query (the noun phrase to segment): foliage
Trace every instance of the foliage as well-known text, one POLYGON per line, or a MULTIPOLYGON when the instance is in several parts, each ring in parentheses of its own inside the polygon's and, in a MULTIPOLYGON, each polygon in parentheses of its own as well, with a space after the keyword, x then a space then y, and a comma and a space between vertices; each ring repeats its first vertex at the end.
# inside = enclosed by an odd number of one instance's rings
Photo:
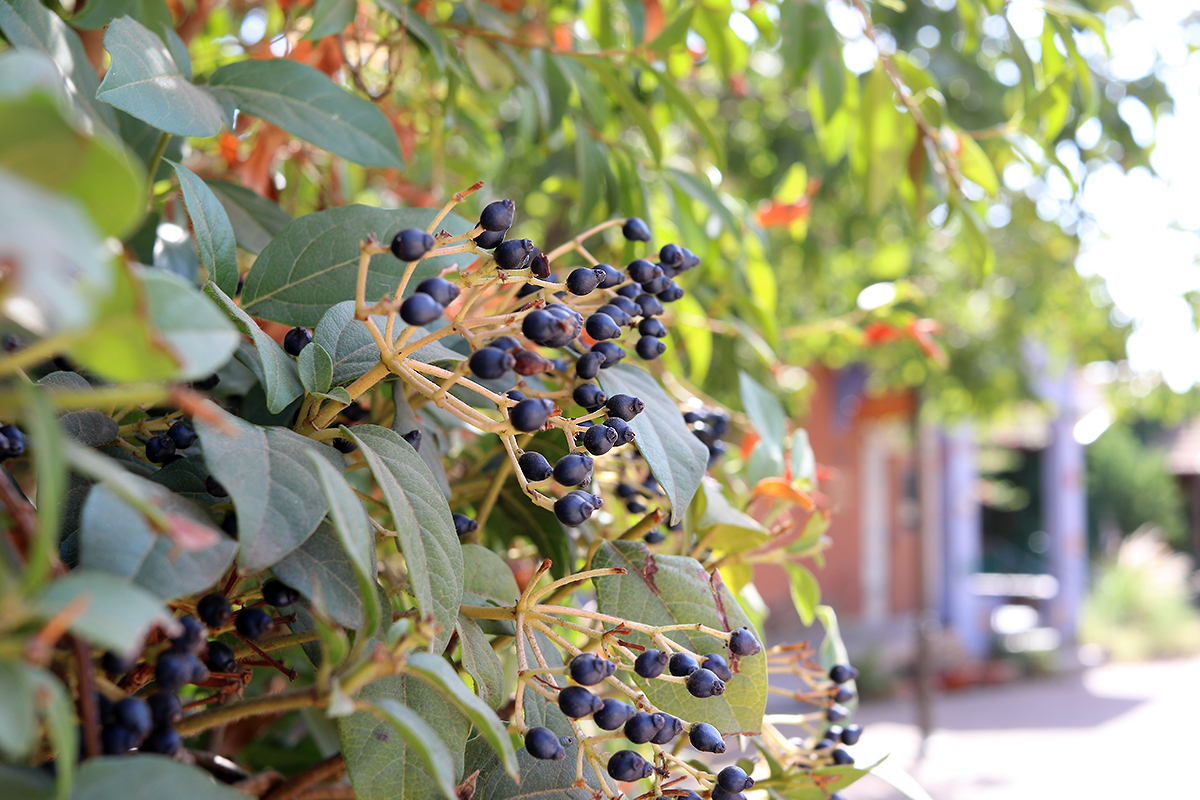
MULTIPOLYGON (((961 2, 953 15, 852 5, 864 37, 884 53, 862 76, 848 70, 838 3, 565 3, 168 3, 92 0, 69 11, 27 0, 0 0, 0 234, 6 355, 0 358, 0 444, 10 461, 0 492, 10 524, 0 552, 0 777, 30 796, 110 797, 174 786, 197 798, 229 796, 203 769, 262 797, 335 794, 344 768, 358 798, 616 794, 604 766, 615 739, 560 713, 566 659, 586 650, 616 664, 602 691, 728 734, 756 735, 759 786, 783 797, 822 799, 866 773, 826 736, 855 692, 825 677, 846 655, 807 559, 820 559, 830 510, 815 508, 816 457, 781 396, 804 382, 792 364, 818 356, 838 366, 875 345, 883 379, 915 385, 931 374, 946 411, 995 405, 1021 393, 1015 350, 1068 308, 1074 327, 1063 348, 1087 359, 1118 346, 1102 311, 1076 314, 1084 283, 1068 268, 1072 236, 1033 217, 1029 200, 998 181, 1007 164, 1070 178, 1055 144, 1085 117, 1104 113, 1093 68, 1075 47, 1098 23, 1088 10, 1050 4, 1039 59, 1018 36, 998 33, 999 3, 961 2), (819 653, 805 643, 758 654, 730 643, 748 618, 737 601, 763 562, 786 565, 799 615, 828 629, 819 653), (731 660, 724 693, 698 699, 682 677, 629 677, 636 654, 646 647, 731 660), (582 364, 601 297, 613 322, 658 317, 670 327, 623 340, 645 365, 604 363, 596 385, 582 364), (188 713, 139 731, 112 704, 180 686, 188 713), (802 675, 798 713, 762 718, 771 670, 802 675), (718 404, 742 405, 736 428, 758 439, 738 477, 720 467, 731 418, 718 404), (540 726, 561 735, 562 763, 532 758, 519 737, 540 726), (593 271, 602 259, 623 267, 639 256, 664 262, 649 282, 593 271), (909 41, 930 18, 953 46, 919 57, 909 41), (204 745, 231 758, 185 765, 151 755, 204 745), (573 474, 531 477, 518 458, 535 451, 573 474), (581 383, 643 405, 630 413, 577 394, 581 383), (1011 207, 1014 228, 994 234, 981 222, 995 206, 1011 207), (1008 88, 995 71, 1007 47, 1021 79, 1008 88), (568 268, 602 288, 564 294, 568 268), (474 357, 503 341, 499 373, 474 357), (481 224, 505 214, 500 198, 515 200, 516 223, 481 224), (883 302, 853 309, 871 283, 883 302), (201 611, 225 597, 237 617, 201 611), (950 370, 931 313, 946 325, 950 370), (693 248, 667 258, 673 240, 693 248)), ((693 754, 651 743, 656 796, 681 776, 707 791, 714 776, 693 754)))
POLYGON ((1183 496, 1175 477, 1168 471, 1165 454, 1161 448, 1144 443, 1129 425, 1118 423, 1113 425, 1087 449, 1087 463, 1089 518, 1101 525, 1106 518, 1115 522, 1121 532, 1127 534, 1147 525, 1154 527, 1165 540, 1177 547, 1186 547, 1189 532, 1183 496))
POLYGON ((1080 641, 1101 645, 1112 658, 1120 660, 1140 660, 1186 655, 1200 651, 1200 617, 1193 606, 1190 582, 1192 567, 1187 556, 1172 551, 1153 528, 1143 527, 1122 542, 1115 557, 1099 565, 1085 605, 1080 630, 1080 641))

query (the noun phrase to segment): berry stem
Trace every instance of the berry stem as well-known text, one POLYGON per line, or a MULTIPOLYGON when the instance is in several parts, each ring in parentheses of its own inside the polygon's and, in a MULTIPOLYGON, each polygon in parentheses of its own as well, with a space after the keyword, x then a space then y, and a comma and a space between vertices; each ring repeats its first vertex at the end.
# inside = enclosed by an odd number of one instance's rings
POLYGON ((186 738, 214 727, 248 717, 324 705, 324 699, 318 696, 314 687, 296 692, 266 695, 223 706, 185 718, 175 726, 180 736, 186 738))
POLYGON ((289 678, 290 681, 294 681, 298 678, 298 674, 294 669, 288 668, 283 664, 275 659, 257 645, 252 641, 236 631, 234 634, 241 642, 245 644, 252 650, 257 653, 267 662, 289 678))
POLYGON ((612 219, 599 224, 576 236, 569 241, 564 243, 547 254, 547 260, 552 262, 557 258, 572 250, 579 250, 584 240, 609 228, 624 224, 625 219, 612 219))
POLYGON ((466 189, 455 193, 443 206, 427 228, 426 232, 432 235, 451 210, 459 203, 463 202, 466 198, 480 189, 485 185, 481 179, 466 189))

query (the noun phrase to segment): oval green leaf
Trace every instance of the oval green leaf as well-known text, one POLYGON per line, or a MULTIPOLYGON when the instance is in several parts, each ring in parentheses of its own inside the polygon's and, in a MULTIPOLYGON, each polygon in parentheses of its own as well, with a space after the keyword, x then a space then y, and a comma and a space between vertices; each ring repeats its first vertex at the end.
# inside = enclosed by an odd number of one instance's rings
POLYGON ((185 206, 191 222, 201 264, 206 268, 209 277, 228 295, 235 294, 239 277, 235 236, 228 216, 218 198, 195 173, 178 163, 168 161, 174 169, 180 183, 185 206))
POLYGON ((268 411, 278 413, 303 394, 304 388, 299 377, 296 361, 289 356, 276 341, 262 331, 256 322, 211 281, 206 284, 204 291, 215 300, 242 333, 252 338, 256 352, 255 357, 248 357, 244 350, 239 350, 239 360, 258 377, 266 395, 268 411))

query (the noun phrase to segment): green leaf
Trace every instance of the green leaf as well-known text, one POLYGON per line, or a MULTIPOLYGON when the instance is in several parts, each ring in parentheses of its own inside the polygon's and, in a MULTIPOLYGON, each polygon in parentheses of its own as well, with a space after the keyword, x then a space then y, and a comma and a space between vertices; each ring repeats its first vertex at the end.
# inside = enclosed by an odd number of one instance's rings
POLYGON ((105 33, 104 44, 112 57, 110 67, 95 97, 164 131, 181 136, 210 137, 220 132, 224 113, 220 103, 204 88, 195 86, 185 77, 161 38, 132 18, 126 16, 112 21, 105 33))
POLYGON ((70 17, 70 25, 79 30, 98 30, 105 27, 118 17, 129 16, 152 29, 159 29, 163 21, 170 22, 171 16, 163 0, 90 0, 85 5, 84 10, 70 17))
POLYGON ((340 32, 353 22, 357 8, 357 0, 316 0, 311 10, 312 25, 303 38, 310 40, 317 40, 330 35, 334 35, 340 32))
MULTIPOLYGON (((172 56, 184 77, 189 81, 193 81, 193 67, 187 46, 174 29, 170 13, 166 8, 164 0, 142 0, 163 9, 165 13, 165 19, 159 22, 157 26, 172 56)), ((147 17, 137 17, 145 22, 147 17)))
POLYGON ((190 283, 181 277, 161 270, 144 269, 139 272, 146 292, 151 318, 162 341, 180 364, 176 374, 180 379, 193 380, 209 376, 227 362, 230 356, 237 348, 240 338, 235 328, 216 306, 190 283))
POLYGON ((52 97, 35 88, 34 92, 19 98, 0 100, 0 166, 51 191, 74 197, 82 204, 103 234, 121 237, 135 229, 145 212, 145 174, 133 153, 110 135, 90 136, 71 124, 52 97))
MULTIPOLYGON (((323 522, 301 545, 271 567, 271 571, 283 582, 293 587, 310 600, 317 611, 347 628, 363 631, 366 627, 358 571, 346 552, 339 536, 331 525, 323 522)), ((308 454, 310 461, 320 460, 315 454, 308 454)))
POLYGON ((127 583, 119 577, 88 569, 77 569, 53 582, 33 603, 33 611, 42 620, 50 619, 78 600, 83 609, 68 626, 71 632, 98 647, 129 656, 140 652, 147 635, 153 627, 160 625, 170 628, 176 624, 174 617, 159 600, 144 589, 127 583))
POLYGON ((178 496, 197 504, 209 507, 225 500, 209 494, 206 488, 206 480, 209 475, 208 467, 200 457, 190 457, 177 460, 165 465, 150 476, 149 480, 166 487, 178 496))
POLYGON ((423 760, 442 795, 450 800, 456 800, 455 783, 456 770, 454 762, 435 731, 415 712, 393 698, 380 698, 368 703, 373 713, 393 726, 418 756, 423 760))
POLYGON ((604 86, 612 100, 619 104, 640 128, 652 153, 656 164, 662 161, 662 144, 656 127, 642 103, 635 98, 629 89, 616 74, 608 60, 595 58, 582 60, 593 72, 604 86))
POLYGON ((40 715, 44 720, 50 745, 55 757, 56 791, 56 800, 66 800, 70 795, 74 780, 79 747, 78 724, 73 703, 60 680, 52 672, 26 666, 26 670, 40 715))
MULTIPOLYGON (((721 630, 732 630, 751 623, 716 571, 710 576, 695 559, 672 555, 655 555, 641 542, 604 542, 593 557, 592 568, 623 567, 628 574, 597 579, 597 604, 600 612, 650 625, 699 623, 721 630)), ((762 654, 734 660, 736 672, 722 696, 704 699, 693 698, 682 684, 638 680, 640 685, 657 708, 690 721, 714 724, 724 735, 741 734, 751 735, 759 733, 767 695, 766 659, 762 654)), ((674 632, 668 636, 698 654, 727 651, 724 641, 696 632, 674 632)), ((650 638, 641 634, 632 634, 629 641, 649 646, 650 638)))
POLYGON ((210 413, 193 419, 203 447, 206 462, 214 478, 229 492, 237 511, 240 548, 237 565, 244 571, 260 570, 276 563, 305 542, 315 530, 328 509, 319 480, 308 459, 308 453, 315 453, 340 470, 343 464, 342 456, 331 447, 320 445, 285 428, 261 428, 243 421, 210 404, 210 413))
POLYGON ((598 204, 603 186, 603 166, 604 158, 596 141, 584 130, 578 130, 576 136, 575 158, 576 162, 576 177, 579 188, 579 205, 575 208, 580 226, 587 222, 598 204))
POLYGON ((819 664, 826 669, 838 663, 849 663, 849 656, 841 637, 840 630, 836 614, 832 607, 825 605, 816 606, 816 614, 826 632, 818 652, 819 664))
POLYGON ((817 485, 815 456, 806 429, 800 428, 793 433, 790 454, 790 458, 793 481, 805 482, 809 486, 813 487, 817 485))
POLYGON ((88 326, 96 314, 95 297, 108 295, 113 283, 112 271, 102 258, 101 239, 91 220, 76 201, 50 193, 0 169, 0 241, 5 242, 9 276, 5 282, 6 316, 39 335, 88 326))
POLYGON ((442 751, 450 760, 450 773, 457 777, 462 772, 463 760, 470 724, 449 699, 423 681, 405 675, 376 680, 363 689, 358 699, 374 704, 376 710, 403 708, 408 712, 395 715, 397 720, 411 721, 414 717, 420 719, 432 734, 423 747, 412 742, 413 726, 399 726, 400 736, 395 736, 394 720, 382 721, 373 712, 358 712, 338 720, 342 751, 357 800, 395 800, 399 798, 431 798, 443 793, 444 777, 431 771, 429 756, 440 742, 442 751))
POLYGON ((253 359, 247 359, 241 362, 257 376, 266 393, 268 409, 273 413, 278 413, 303 394, 304 388, 300 380, 296 363, 272 338, 262 331, 258 324, 210 280, 203 289, 226 313, 242 333, 251 337, 258 356, 253 359))
POLYGON ((313 342, 306 346, 301 352, 297 360, 300 381, 309 393, 319 393, 328 391, 331 385, 333 370, 332 360, 328 352, 319 344, 313 342))
POLYGON ((856 150, 857 156, 851 163, 856 164, 865 181, 867 213, 877 214, 892 194, 898 179, 904 169, 916 135, 916 127, 911 116, 898 110, 895 105, 893 85, 883 67, 879 64, 869 76, 862 102, 862 118, 856 150))
POLYGON ((690 174, 674 168, 667 168, 665 171, 678 186, 690 197, 703 203, 721 220, 726 231, 736 234, 740 228, 737 221, 712 186, 710 181, 706 176, 690 174))
POLYGON ((708 452, 704 445, 691 433, 675 403, 649 374, 632 365, 621 364, 600 373, 600 385, 609 396, 622 393, 641 398, 646 409, 629 423, 636 435, 635 444, 646 459, 656 479, 672 504, 672 523, 679 522, 698 488, 707 466, 708 452))
POLYGON ((229 98, 241 112, 264 119, 302 139, 363 166, 404 168, 395 132, 382 112, 370 102, 343 89, 316 68, 288 59, 235 61, 218 69, 210 76, 209 85, 213 91, 229 98))
POLYGON ((217 543, 202 550, 181 549, 169 536, 158 533, 142 513, 120 497, 109 487, 101 485, 93 488, 84 504, 79 535, 80 566, 128 579, 166 601, 201 591, 218 581, 233 561, 238 544, 212 525, 211 518, 202 509, 179 497, 160 484, 130 475, 127 479, 144 499, 171 517, 207 531, 217 543))
MULTIPOLYGON (((364 323, 354 319, 355 302, 351 300, 332 305, 321 317, 314 330, 314 344, 320 345, 332 358, 332 381, 334 385, 346 383, 363 375, 378 363, 381 356, 378 348, 364 323)), ((465 360, 467 356, 448 348, 439 340, 417 350, 412 357, 425 363, 434 363, 465 360)), ((382 315, 371 315, 381 333, 385 329, 386 317, 382 315)), ((412 339, 418 339, 427 334, 425 329, 417 328, 412 339)), ((404 326, 397 326, 396 335, 402 330, 404 326)))
POLYGON ((308 457, 316 472, 329 506, 329 518, 357 579, 362 606, 363 623, 362 630, 372 631, 378 628, 382 612, 376 577, 376 550, 374 532, 368 515, 363 505, 340 472, 319 456, 309 452, 308 457))
POLYGON ((80 768, 71 800, 161 800, 165 797, 177 797, 189 800, 245 800, 246 795, 218 782, 207 772, 198 767, 178 762, 167 756, 140 754, 87 759, 80 768))
POLYGON ((959 131, 957 135, 959 150, 957 154, 959 167, 963 176, 977 184, 987 192, 989 196, 995 197, 1000 187, 999 181, 994 166, 983 149, 968 133, 959 131))
POLYGON ((241 185, 221 180, 209 179, 205 182, 224 208, 234 233, 237 246, 256 255, 292 220, 291 216, 276 203, 241 185))
MULTIPOLYGON (((452 495, 442 458, 447 432, 435 422, 429 422, 430 414, 418 418, 407 401, 404 391, 392 391, 393 398, 394 414, 391 429, 403 435, 415 429, 420 429, 427 444, 417 450, 434 476, 447 499, 452 495)), ((422 348, 418 353, 423 353, 426 348, 422 348)))
POLYGON ((32 687, 26 667, 18 662, 0 661, 0 752, 13 761, 22 761, 28 756, 37 740, 37 727, 32 687))
POLYGON ((476 621, 460 614, 456 627, 462 652, 461 658, 463 667, 475 682, 477 691, 481 699, 491 708, 498 709, 506 702, 505 685, 503 667, 490 641, 476 621))
MULTIPOLYGON (((37 445, 34 451, 37 485, 37 532, 28 554, 23 583, 27 593, 40 589, 51 571, 52 555, 59 546, 59 534, 68 479, 68 470, 62 445, 63 431, 55 417, 53 404, 44 389, 26 386, 22 388, 23 398, 23 416, 28 434, 37 445)), ((92 412, 109 422, 113 429, 117 427, 108 417, 92 412)), ((117 435, 115 429, 110 439, 117 435)))
POLYGON ((817 580, 810 570, 800 564, 785 561, 781 563, 787 572, 789 579, 789 586, 794 605, 802 623, 806 626, 813 625, 816 609, 820 601, 820 588, 817 580))
POLYGON ((698 112, 689 96, 678 89, 668 74, 655 72, 659 85, 663 90, 669 104, 683 112, 699 132, 712 152, 717 169, 723 173, 727 170, 725 146, 705 117, 698 112))
POLYGON ((556 579, 564 577, 573 570, 575 560, 570 538, 552 512, 532 504, 519 489, 501 493, 494 511, 488 522, 488 534, 498 536, 502 542, 519 536, 527 538, 535 547, 540 555, 552 561, 551 576, 556 579))
POLYGON ((694 14, 696 7, 689 5, 680 12, 660 33, 649 45, 650 49, 661 54, 669 50, 684 42, 694 14))
POLYGON ((442 627, 431 643, 437 653, 445 649, 457 618, 464 587, 463 555, 446 499, 432 474, 416 451, 394 431, 374 425, 359 424, 353 428, 342 428, 343 435, 357 444, 387 503, 407 566, 409 578, 420 611, 442 627))
POLYGON ((761 440, 778 449, 781 454, 787 433, 787 414, 779 400, 767 389, 744 372, 739 372, 739 392, 742 405, 759 435, 761 440))
POLYGON ((730 553, 745 552, 759 547, 770 539, 768 532, 756 520, 733 507, 726 499, 719 482, 707 477, 702 483, 703 511, 695 526, 696 533, 706 545, 714 549, 730 553))
POLYGON ((85 113, 97 123, 115 130, 117 126, 115 114, 110 106, 95 99, 99 80, 78 35, 55 14, 37 0, 7 0, 0 4, 0 31, 14 48, 35 50, 51 58, 73 105, 85 113))
MULTIPOLYGON (((512 607, 518 602, 520 591, 512 571, 500 556, 488 548, 473 544, 464 544, 463 551, 465 581, 462 604, 498 607, 512 607)), ((492 635, 512 635, 514 631, 512 622, 500 620, 477 620, 479 627, 485 632, 492 635)))
POLYGON ((403 672, 420 678, 442 693, 472 722, 493 749, 501 758, 507 773, 515 779, 519 780, 517 761, 513 746, 505 725, 485 702, 470 691, 447 661, 438 655, 425 652, 415 652, 410 655, 401 668, 403 672))
MULTIPOLYGON (((517 752, 517 764, 522 776, 519 782, 506 775, 499 760, 492 751, 472 741, 468 746, 465 772, 479 771, 472 800, 588 800, 598 793, 592 789, 573 785, 576 779, 577 745, 572 741, 564 746, 566 757, 557 761, 537 760, 522 747, 517 752)), ((584 780, 588 787, 599 787, 599 779, 588 761, 584 761, 584 780)))
MULTIPOLYGON (((399 230, 413 227, 426 228, 437 212, 431 209, 383 209, 359 205, 350 205, 308 214, 289 223, 262 252, 248 276, 242 294, 243 307, 249 314, 289 325, 314 326, 332 304, 354 299, 360 254, 360 244, 373 234, 380 242, 388 243, 399 230)), ((407 265, 386 252, 371 258, 365 297, 375 299, 394 292, 407 265)), ((465 266, 473 259, 467 255, 430 257, 421 261, 410 282, 411 286, 455 264, 465 266)), ((472 230, 473 225, 452 212, 441 224, 442 228, 455 235, 472 230)), ((332 356, 336 352, 326 345, 332 356)))
POLYGON ((228 216, 218 198, 200 178, 181 164, 169 161, 179 180, 185 206, 189 216, 200 259, 209 276, 225 294, 232 295, 236 293, 239 276, 235 236, 228 216))

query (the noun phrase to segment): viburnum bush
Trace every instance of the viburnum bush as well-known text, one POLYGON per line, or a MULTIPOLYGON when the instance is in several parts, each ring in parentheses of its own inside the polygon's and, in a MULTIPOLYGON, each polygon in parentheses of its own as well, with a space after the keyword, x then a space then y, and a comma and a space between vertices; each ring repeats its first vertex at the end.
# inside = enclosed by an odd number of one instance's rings
MULTIPOLYGON (((1042 66, 1017 58, 1026 83, 984 112, 1012 105, 1011 123, 979 118, 988 153, 953 120, 963 109, 916 60, 887 52, 862 79, 843 66, 842 40, 821 3, 505 2, 118 0, 0 0, 0 457, 0 502, 0 798, 428 798, 767 797, 825 800, 866 772, 853 762, 855 675, 806 560, 821 559, 830 510, 815 506, 815 455, 778 396, 733 363, 790 390, 804 383, 786 355, 824 346, 843 364, 850 348, 902 340, 905 381, 946 359, 917 300, 956 297, 996 258, 979 219, 1016 144, 1057 137, 1074 113, 1072 85, 1095 87, 1069 33, 1085 11, 1054 12, 1046 54, 1061 34, 1070 52, 1042 66), (783 565, 802 621, 825 625, 823 643, 764 647, 753 566, 783 565), (869 313, 849 310, 862 287, 888 274, 910 246, 941 255, 869 313), (804 246, 819 179, 807 180, 804 163, 825 164, 827 190, 804 246)), ((964 2, 953 56, 974 81, 993 56, 974 58, 984 5, 964 2)), ((934 11, 885 12, 902 41, 934 11)), ((883 41, 856 0, 865 39, 883 41)), ((1027 197, 1005 198, 1029 216, 1027 197)))

